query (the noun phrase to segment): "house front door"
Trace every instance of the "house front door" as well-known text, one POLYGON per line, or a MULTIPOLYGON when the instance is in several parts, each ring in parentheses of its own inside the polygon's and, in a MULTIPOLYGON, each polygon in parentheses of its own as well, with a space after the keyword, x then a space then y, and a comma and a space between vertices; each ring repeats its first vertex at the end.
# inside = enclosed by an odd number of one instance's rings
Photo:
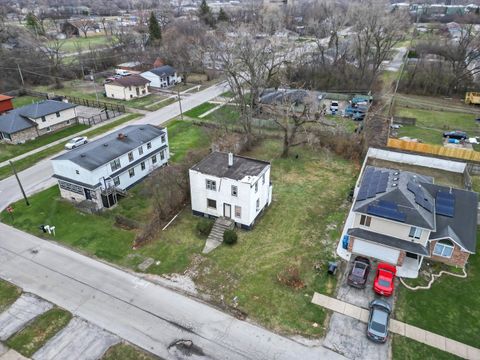
POLYGON ((87 200, 92 200, 91 190, 90 190, 86 188, 84 188, 85 196, 87 200))
POLYGON ((231 205, 226 203, 224 203, 224 217, 229 218, 231 218, 231 205))

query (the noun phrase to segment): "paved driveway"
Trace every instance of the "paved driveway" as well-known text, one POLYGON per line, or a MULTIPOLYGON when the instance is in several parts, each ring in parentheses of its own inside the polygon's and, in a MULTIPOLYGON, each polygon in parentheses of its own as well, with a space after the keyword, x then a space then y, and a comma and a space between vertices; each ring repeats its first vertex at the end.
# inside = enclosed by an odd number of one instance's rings
MULTIPOLYGON (((323 345, 341 354, 350 359, 384 360, 389 358, 390 339, 384 344, 377 344, 367 339, 366 334, 366 324, 356 319, 334 312, 331 318, 328 331, 323 345)), ((386 298, 378 296, 373 290, 373 284, 377 263, 373 262, 365 289, 357 289, 347 285, 346 280, 348 272, 352 266, 351 261, 344 273, 338 290, 337 299, 368 309, 369 303, 374 299, 381 298, 389 303, 393 306, 393 297, 386 298)))

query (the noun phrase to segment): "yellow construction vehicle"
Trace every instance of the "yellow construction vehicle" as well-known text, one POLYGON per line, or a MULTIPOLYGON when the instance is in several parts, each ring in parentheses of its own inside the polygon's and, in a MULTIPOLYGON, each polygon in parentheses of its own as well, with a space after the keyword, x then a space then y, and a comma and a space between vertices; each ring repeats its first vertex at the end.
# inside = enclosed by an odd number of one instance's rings
POLYGON ((480 92, 466 92, 465 97, 465 103, 468 104, 480 105, 480 92))

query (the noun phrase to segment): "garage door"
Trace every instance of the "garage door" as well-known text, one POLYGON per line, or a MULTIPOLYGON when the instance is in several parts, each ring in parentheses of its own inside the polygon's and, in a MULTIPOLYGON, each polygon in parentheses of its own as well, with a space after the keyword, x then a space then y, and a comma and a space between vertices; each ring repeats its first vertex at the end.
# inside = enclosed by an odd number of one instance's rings
POLYGON ((395 265, 396 266, 400 251, 398 250, 388 248, 365 241, 356 239, 354 241, 352 252, 354 253, 363 255, 375 258, 395 265))

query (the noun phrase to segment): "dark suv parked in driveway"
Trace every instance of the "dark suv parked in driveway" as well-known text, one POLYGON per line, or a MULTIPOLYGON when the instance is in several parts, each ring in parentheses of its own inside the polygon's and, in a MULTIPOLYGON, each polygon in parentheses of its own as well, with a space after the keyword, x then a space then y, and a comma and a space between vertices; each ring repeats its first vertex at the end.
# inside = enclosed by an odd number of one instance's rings
POLYGON ((444 138, 448 137, 448 138, 460 140, 464 140, 468 138, 468 136, 465 132, 461 131, 451 131, 447 132, 444 132, 443 135, 444 138))
POLYGON ((357 256, 354 261, 351 269, 348 276, 347 281, 348 284, 354 287, 361 288, 365 288, 366 283, 370 269, 370 263, 369 259, 361 256, 357 256))

